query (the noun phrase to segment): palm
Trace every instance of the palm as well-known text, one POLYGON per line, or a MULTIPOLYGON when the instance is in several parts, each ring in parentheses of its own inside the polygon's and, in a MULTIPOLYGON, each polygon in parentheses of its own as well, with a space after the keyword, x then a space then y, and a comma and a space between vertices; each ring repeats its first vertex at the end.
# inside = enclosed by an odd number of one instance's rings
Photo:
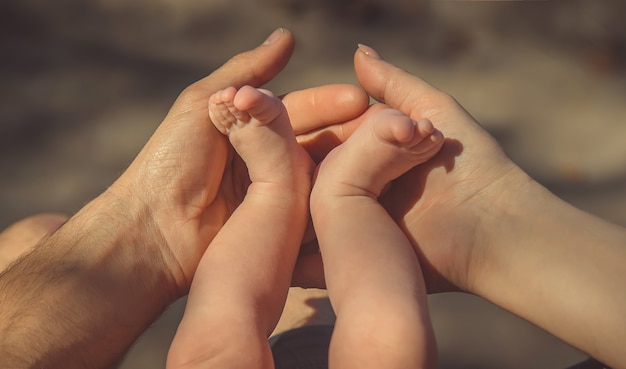
POLYGON ((416 104, 407 112, 415 119, 428 116, 447 139, 440 153, 431 161, 414 169, 397 180, 384 200, 389 211, 401 224, 420 256, 429 288, 433 292, 458 288, 467 289, 469 281, 467 261, 476 257, 478 242, 475 230, 487 202, 479 199, 483 196, 491 195, 501 180, 510 173, 514 166, 489 135, 454 101, 442 94, 438 99, 429 100, 427 104, 416 104))
MULTIPOLYGON (((184 293, 189 286, 199 260, 211 241, 243 199, 250 181, 247 170, 242 160, 235 154, 226 137, 217 131, 209 119, 207 98, 214 90, 208 91, 204 90, 183 94, 172 110, 128 170, 118 182, 138 200, 154 220, 166 257, 172 264, 168 264, 177 276, 180 292, 184 293)), ((298 124, 297 130, 306 130, 310 127, 337 124, 337 129, 341 129, 341 124, 360 115, 367 106, 367 97, 362 90, 350 85, 336 85, 294 92, 286 96, 284 101, 293 122, 298 124), (329 102, 320 108, 315 102, 329 102)), ((310 148, 315 151, 319 143, 310 148)))
POLYGON ((371 96, 409 115, 415 120, 426 117, 445 135, 446 141, 440 153, 429 162, 414 169, 395 181, 393 185, 382 200, 389 211, 404 229, 420 258, 430 292, 455 289, 468 289, 471 282, 472 267, 481 255, 481 248, 485 240, 476 232, 485 213, 484 208, 491 205, 493 201, 501 201, 499 194, 508 189, 506 183, 523 183, 523 180, 509 181, 510 177, 524 175, 499 148, 497 144, 452 97, 438 90, 422 80, 390 64, 357 51, 355 58, 355 68, 358 80, 371 96))
POLYGON ((247 187, 250 183, 246 167, 234 153, 226 138, 217 131, 209 120, 206 106, 177 116, 172 119, 167 118, 141 153, 135 169, 133 165, 128 171, 137 170, 142 172, 135 177, 143 179, 139 187, 155 206, 151 208, 165 242, 172 251, 186 278, 190 281, 198 261, 208 245, 233 211, 243 199, 247 187))

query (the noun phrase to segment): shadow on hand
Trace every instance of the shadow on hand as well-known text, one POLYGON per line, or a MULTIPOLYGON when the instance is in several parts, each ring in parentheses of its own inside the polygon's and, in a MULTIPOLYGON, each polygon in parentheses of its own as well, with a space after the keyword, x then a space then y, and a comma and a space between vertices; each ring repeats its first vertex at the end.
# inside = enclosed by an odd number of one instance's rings
POLYGON ((300 145, 308 152, 314 162, 318 164, 325 158, 328 153, 343 142, 334 132, 323 128, 321 131, 314 133, 300 141, 300 145))
POLYGON ((442 197, 447 195, 446 190, 452 191, 455 184, 453 180, 448 179, 449 174, 453 171, 457 163, 457 158, 463 153, 463 146, 460 141, 453 139, 446 139, 440 152, 429 161, 414 168, 394 181, 386 192, 381 198, 381 203, 390 215, 400 227, 413 246, 420 262, 428 286, 429 293, 456 290, 458 289, 444 277, 422 252, 420 244, 409 231, 406 224, 408 212, 415 212, 410 216, 412 224, 420 219, 420 209, 429 209, 433 206, 437 206, 437 201, 442 201, 442 197), (438 173, 436 177, 431 174, 439 168, 443 168, 446 173, 438 173), (430 177, 429 187, 436 191, 434 196, 431 191, 425 192, 430 177))
POLYGON ((450 173, 454 168, 456 163, 456 159, 463 151, 463 144, 458 140, 446 138, 440 152, 434 157, 428 161, 415 167, 397 179, 393 181, 385 193, 381 197, 380 201, 393 218, 398 222, 412 209, 414 208, 423 195, 429 175, 434 170, 438 168, 444 168, 446 173, 450 173))

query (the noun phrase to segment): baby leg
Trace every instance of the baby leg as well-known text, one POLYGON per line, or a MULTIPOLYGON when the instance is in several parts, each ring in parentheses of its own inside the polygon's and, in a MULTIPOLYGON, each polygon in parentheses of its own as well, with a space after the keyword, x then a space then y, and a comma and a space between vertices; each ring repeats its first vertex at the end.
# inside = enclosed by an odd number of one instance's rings
POLYGON ((174 340, 168 361, 170 367, 182 367, 190 363, 232 368, 272 368, 272 360, 267 340, 280 316, 291 279, 291 275, 307 219, 312 163, 307 153, 297 144, 285 109, 280 100, 267 92, 247 86, 238 90, 231 88, 215 93, 209 100, 210 118, 218 130, 227 135, 235 150, 245 162, 252 182, 242 203, 234 212, 209 246, 200 263, 193 280, 184 317, 174 340))
POLYGON ((436 349, 427 307, 425 286, 417 258, 407 238, 377 200, 384 187, 392 180, 434 156, 443 145, 443 137, 428 120, 413 121, 396 110, 386 109, 367 119, 347 141, 333 150, 320 166, 311 197, 311 211, 324 263, 324 268, 328 290, 337 318, 329 355, 329 359, 334 367, 391 368, 428 368, 436 366, 436 349))

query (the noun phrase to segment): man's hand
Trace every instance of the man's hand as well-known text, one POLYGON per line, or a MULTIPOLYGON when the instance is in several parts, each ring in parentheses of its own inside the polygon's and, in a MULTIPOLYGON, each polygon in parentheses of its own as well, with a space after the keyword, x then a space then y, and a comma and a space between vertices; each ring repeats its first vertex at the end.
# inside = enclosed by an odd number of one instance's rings
MULTIPOLYGON (((0 357, 8 368, 39 368, 103 368, 118 359, 132 343, 173 301, 187 292, 198 263, 207 246, 233 210, 242 200, 249 182, 246 168, 208 118, 208 98, 214 92, 229 86, 260 86, 272 79, 287 63, 294 47, 294 39, 288 31, 278 30, 261 46, 233 58, 211 75, 187 88, 180 96, 161 125, 125 173, 106 191, 88 204, 49 237, 45 237, 32 252, 21 258, 0 275, 0 357)), ((368 104, 368 96, 357 86, 336 85, 295 92, 284 97, 292 120, 307 126, 340 124, 362 114, 368 104)))
MULTIPOLYGON (((186 293, 200 258, 212 239, 244 197, 249 181, 246 167, 233 151, 226 138, 217 131, 208 119, 208 98, 213 92, 230 86, 239 87, 246 84, 258 87, 269 81, 286 65, 294 46, 293 36, 287 31, 281 29, 272 35, 273 42, 236 56, 208 77, 188 87, 180 96, 161 125, 132 165, 109 190, 126 199, 140 213, 149 213, 154 223, 151 227, 157 234, 151 238, 160 241, 158 245, 175 280, 179 295, 186 293)), ((310 89, 287 94, 283 99, 292 121, 305 126, 339 124, 360 115, 368 106, 368 96, 356 86, 338 85, 310 89)))

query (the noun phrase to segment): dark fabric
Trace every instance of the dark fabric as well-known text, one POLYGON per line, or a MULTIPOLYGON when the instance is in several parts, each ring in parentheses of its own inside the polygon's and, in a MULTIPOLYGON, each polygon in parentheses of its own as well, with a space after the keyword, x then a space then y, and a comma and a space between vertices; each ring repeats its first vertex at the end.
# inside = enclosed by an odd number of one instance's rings
POLYGON ((577 364, 566 369, 610 369, 609 367, 599 362, 592 358, 577 364))
MULTIPOLYGON (((317 326, 307 326, 287 331, 276 336, 271 337, 269 341, 271 346, 276 369, 328 369, 328 350, 333 329, 333 326, 325 325, 319 325, 317 326)), ((567 368, 568 369, 610 369, 609 367, 591 358, 587 360, 567 368)))
POLYGON ((333 326, 325 325, 312 325, 290 330, 270 338, 269 342, 271 347, 275 365, 275 369, 328 369, 328 350, 333 329, 333 326))

